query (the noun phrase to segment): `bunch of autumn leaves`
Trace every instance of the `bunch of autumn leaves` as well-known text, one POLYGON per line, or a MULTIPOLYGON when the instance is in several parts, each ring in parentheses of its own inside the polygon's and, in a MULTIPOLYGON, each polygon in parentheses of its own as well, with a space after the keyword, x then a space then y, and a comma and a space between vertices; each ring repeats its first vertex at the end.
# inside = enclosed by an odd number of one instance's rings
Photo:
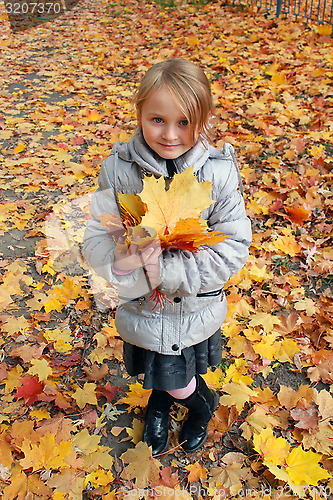
POLYGON ((191 252, 197 252, 202 245, 214 245, 224 240, 226 236, 219 232, 210 230, 206 220, 200 217, 201 213, 214 202, 210 197, 213 182, 207 181, 198 183, 193 167, 175 175, 168 189, 165 188, 165 181, 162 176, 157 179, 153 176, 149 177, 145 176, 143 182, 143 189, 140 195, 118 193, 121 217, 115 214, 103 214, 100 218, 100 224, 106 227, 121 251, 126 252, 133 243, 141 250, 154 242, 160 245, 162 250, 173 249, 187 250, 191 252), (119 243, 119 238, 125 234, 125 243, 119 243))

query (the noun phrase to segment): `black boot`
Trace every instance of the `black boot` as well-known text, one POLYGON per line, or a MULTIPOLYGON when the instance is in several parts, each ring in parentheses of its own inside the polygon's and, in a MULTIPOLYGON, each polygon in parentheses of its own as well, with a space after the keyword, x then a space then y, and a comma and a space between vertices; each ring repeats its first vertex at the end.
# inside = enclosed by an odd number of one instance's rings
POLYGON ((152 455, 156 455, 164 452, 168 449, 169 439, 168 435, 169 415, 170 408, 173 400, 167 392, 163 391, 153 390, 149 399, 145 415, 145 421, 142 440, 147 443, 147 445, 152 447, 152 455))
POLYGON ((214 413, 219 403, 219 397, 217 393, 210 390, 207 386, 203 378, 196 374, 196 380, 197 384, 195 392, 187 398, 182 400, 175 400, 189 409, 188 418, 184 423, 180 435, 179 440, 185 452, 192 452, 197 450, 205 443, 207 436, 207 430, 208 424, 214 413))

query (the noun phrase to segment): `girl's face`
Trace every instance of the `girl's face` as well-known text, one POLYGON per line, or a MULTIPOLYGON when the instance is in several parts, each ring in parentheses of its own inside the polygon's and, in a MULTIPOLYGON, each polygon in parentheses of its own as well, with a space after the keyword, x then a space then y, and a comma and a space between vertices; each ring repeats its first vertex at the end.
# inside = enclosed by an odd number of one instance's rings
POLYGON ((150 148, 163 158, 168 159, 174 159, 180 156, 189 150, 196 143, 198 136, 197 132, 193 140, 191 137, 191 132, 189 123, 177 102, 167 89, 162 89, 152 93, 143 104, 142 109, 141 116, 137 116, 139 125, 142 129, 143 136, 150 148))

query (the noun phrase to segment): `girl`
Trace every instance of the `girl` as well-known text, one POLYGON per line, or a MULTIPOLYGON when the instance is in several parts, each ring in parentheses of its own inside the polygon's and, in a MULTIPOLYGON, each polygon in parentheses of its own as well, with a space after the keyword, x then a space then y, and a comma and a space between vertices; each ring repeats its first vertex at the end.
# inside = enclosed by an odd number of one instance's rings
POLYGON ((200 375, 206 373, 208 365, 213 366, 221 362, 221 326, 226 316, 227 308, 223 287, 225 282, 242 268, 247 258, 251 239, 250 222, 245 213, 240 175, 231 145, 225 144, 221 151, 208 144, 210 121, 214 111, 209 81, 202 70, 192 62, 181 59, 172 59, 153 65, 144 76, 135 97, 138 128, 128 143, 115 143, 109 158, 103 162, 99 178, 99 187, 93 197, 91 208, 92 219, 88 221, 84 239, 84 256, 97 273, 118 286, 120 300, 116 313, 116 327, 124 342, 123 356, 126 369, 131 376, 145 373, 143 388, 153 389, 146 409, 143 439, 152 449, 153 455, 163 453, 168 448, 168 422, 170 406, 176 401, 188 408, 188 417, 180 432, 180 444, 186 452, 196 451, 206 441, 208 424, 218 404, 218 395, 209 389, 200 375), (208 221, 209 227, 228 236, 223 243, 203 246, 197 253, 175 249, 162 252, 157 244, 151 244, 140 253, 134 243, 126 254, 119 251, 114 240, 98 220, 102 214, 119 214, 117 192, 139 194, 143 187, 143 175, 164 176, 168 186, 175 172, 178 174, 193 166, 198 182, 212 181, 211 206, 200 214, 208 221), (163 307, 157 306, 152 312, 152 303, 148 300, 152 289, 157 286, 167 299, 163 307))

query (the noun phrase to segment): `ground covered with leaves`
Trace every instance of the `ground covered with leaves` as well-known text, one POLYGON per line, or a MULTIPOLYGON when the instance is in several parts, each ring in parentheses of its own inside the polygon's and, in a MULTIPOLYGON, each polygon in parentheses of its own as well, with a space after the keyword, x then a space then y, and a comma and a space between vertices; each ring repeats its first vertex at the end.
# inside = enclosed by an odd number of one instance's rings
POLYGON ((332 271, 333 267, 332 166, 333 157, 332 72, 333 49, 328 29, 274 18, 255 11, 231 9, 216 1, 203 5, 179 3, 175 10, 164 10, 154 2, 129 1, 99 2, 86 0, 56 21, 12 35, 3 10, 0 19, 1 73, 0 150, 1 167, 0 218, 0 329, 1 335, 0 392, 0 487, 3 500, 94 498, 108 500, 149 497, 174 498, 332 498, 333 340, 332 271), (140 440, 143 413, 149 396, 138 381, 128 378, 122 364, 122 344, 112 324, 117 294, 84 268, 79 251, 91 194, 95 190, 100 164, 117 140, 126 141, 137 127, 130 98, 141 76, 153 62, 172 57, 185 57, 203 66, 211 82, 216 104, 215 145, 220 148, 226 140, 234 145, 241 165, 247 211, 253 222, 254 239, 246 267, 225 286, 230 310, 224 328, 224 363, 205 377, 208 383, 221 393, 220 404, 210 424, 208 439, 202 451, 186 456, 178 446, 177 435, 186 410, 174 406, 170 425, 171 449, 166 456, 153 458, 149 449, 140 440))

